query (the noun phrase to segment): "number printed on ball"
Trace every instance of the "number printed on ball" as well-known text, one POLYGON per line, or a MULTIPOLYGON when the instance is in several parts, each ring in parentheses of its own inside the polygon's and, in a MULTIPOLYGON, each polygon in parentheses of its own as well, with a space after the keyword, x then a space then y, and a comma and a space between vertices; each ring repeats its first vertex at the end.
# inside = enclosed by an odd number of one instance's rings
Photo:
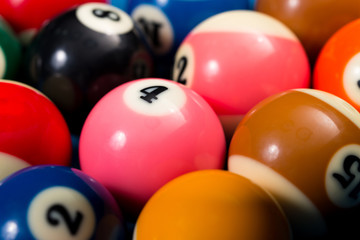
POLYGON ((36 239, 51 239, 55 240, 59 239, 87 239, 92 235, 95 228, 95 215, 90 203, 82 194, 70 188, 58 186, 59 187, 52 187, 44 190, 37 195, 32 201, 28 210, 28 223, 31 230, 36 239), (67 199, 77 199, 71 204, 68 203, 67 199))
POLYGON ((98 3, 88 3, 81 6, 77 9, 76 14, 77 18, 82 24, 91 29, 98 32, 111 35, 112 34, 123 34, 131 31, 134 27, 133 22, 127 14, 121 10, 108 4, 98 3))
MULTIPOLYGON (((187 86, 191 86, 193 79, 194 70, 195 66, 194 55, 191 46, 187 44, 185 44, 180 47, 175 57, 175 63, 173 69, 173 80, 174 80, 178 82, 187 86)), ((213 66, 214 64, 214 70, 217 71, 216 63, 214 61, 213 66)))
POLYGON ((142 114, 154 116, 161 116, 170 114, 182 108, 186 101, 186 96, 182 89, 173 82, 161 81, 162 80, 150 79, 152 80, 141 81, 131 85, 125 90, 124 95, 124 101, 128 107, 137 112, 142 114))
POLYGON ((172 26, 166 15, 159 9, 150 5, 142 4, 137 7, 132 13, 131 15, 143 30, 146 35, 149 42, 154 52, 159 55, 167 53, 173 45, 174 39, 174 35, 173 31, 172 26))
POLYGON ((327 169, 326 184, 326 189, 329 197, 332 202, 336 205, 343 208, 348 208, 356 206, 360 203, 360 145, 355 144, 351 144, 345 146, 336 152, 331 160, 327 169))

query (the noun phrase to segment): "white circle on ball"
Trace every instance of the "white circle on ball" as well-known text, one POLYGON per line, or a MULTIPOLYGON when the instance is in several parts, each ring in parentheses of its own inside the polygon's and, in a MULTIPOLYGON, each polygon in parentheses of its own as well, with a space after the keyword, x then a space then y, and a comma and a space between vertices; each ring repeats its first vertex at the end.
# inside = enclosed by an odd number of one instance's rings
POLYGON ((90 239, 95 229, 95 213, 89 201, 79 192, 71 188, 60 186, 48 188, 42 191, 35 196, 29 205, 27 219, 28 225, 34 237, 39 240, 49 240, 47 239, 58 240, 67 239, 71 240, 90 239))
MULTIPOLYGON (((175 61, 173 67, 173 74, 172 79, 175 81, 185 85, 191 88, 193 84, 193 77, 195 70, 195 59, 194 55, 193 50, 190 44, 185 43, 180 46, 175 56, 175 61)), ((212 69, 211 67, 208 69, 212 69)))
POLYGON ((6 62, 5 56, 3 51, 0 45, 0 78, 3 78, 5 74, 6 62))
POLYGON ((172 114, 176 114, 177 112, 181 111, 181 108, 186 104, 187 98, 185 93, 178 84, 169 80, 153 79, 149 79, 143 80, 136 81, 128 85, 123 94, 123 99, 126 105, 132 110, 140 114, 152 116, 163 116, 172 114))
POLYGON ((174 41, 174 33, 172 25, 166 15, 158 8, 154 6, 146 4, 141 4, 132 11, 131 16, 138 24, 145 34, 149 43, 156 54, 160 55, 168 53, 173 45, 174 41))
POLYGON ((19 158, 15 156, 2 152, 0 152, 0 181, 6 178, 6 177, 19 170, 30 166, 30 164, 19 158))
POLYGON ((343 77, 343 86, 346 93, 348 94, 349 98, 357 104, 360 105, 360 53, 358 53, 352 57, 348 62, 344 70, 343 77))
POLYGON ((133 21, 129 15, 125 12, 115 7, 108 4, 102 3, 88 3, 84 4, 77 8, 76 12, 76 16, 79 21, 88 28, 101 33, 109 35, 115 35, 124 34, 130 32, 134 27, 133 21))
POLYGON ((330 160, 328 166, 326 170, 326 178, 325 182, 327 194, 332 203, 339 207, 344 208, 348 208, 356 206, 360 204, 360 145, 356 144, 350 144, 343 147, 336 152, 330 160))

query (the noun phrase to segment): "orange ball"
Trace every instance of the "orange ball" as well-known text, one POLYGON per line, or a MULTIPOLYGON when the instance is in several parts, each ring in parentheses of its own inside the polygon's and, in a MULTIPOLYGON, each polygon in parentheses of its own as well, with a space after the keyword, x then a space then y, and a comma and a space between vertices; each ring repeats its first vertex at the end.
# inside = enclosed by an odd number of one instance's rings
POLYGON ((343 27, 338 31, 327 41, 320 54, 316 62, 313 75, 313 82, 314 88, 328 92, 338 96, 353 105, 358 110, 360 110, 360 35, 358 34, 360 30, 360 19, 353 21, 343 27))
POLYGON ((231 141, 229 150, 228 167, 230 171, 246 177, 268 190, 279 202, 287 216, 292 227, 295 236, 305 239, 328 235, 333 225, 338 227, 332 230, 343 230, 337 226, 348 219, 338 217, 358 208, 360 201, 358 185, 360 177, 359 167, 360 161, 360 114, 350 105, 334 95, 322 91, 311 89, 298 89, 284 92, 266 99, 252 109, 244 118, 237 128, 231 141))
POLYGON ((223 170, 201 170, 180 176, 166 184, 152 196, 142 211, 137 221, 133 240, 154 239, 161 240, 176 239, 197 240, 202 239, 211 240, 250 239, 255 240, 272 239, 276 240, 291 239, 291 234, 288 222, 280 207, 267 192, 249 180, 236 174, 223 170))

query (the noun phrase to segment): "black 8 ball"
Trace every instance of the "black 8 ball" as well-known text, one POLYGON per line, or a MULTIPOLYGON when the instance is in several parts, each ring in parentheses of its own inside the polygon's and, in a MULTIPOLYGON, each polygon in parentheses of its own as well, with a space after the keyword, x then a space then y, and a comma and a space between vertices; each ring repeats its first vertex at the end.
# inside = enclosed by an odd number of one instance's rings
POLYGON ((26 55, 25 68, 28 81, 51 99, 59 108, 67 121, 71 131, 75 134, 79 133, 87 115, 96 102, 110 90, 121 84, 134 79, 150 77, 152 73, 152 60, 148 50, 144 44, 143 38, 128 14, 121 10, 109 4, 99 3, 86 3, 67 11, 48 22, 40 31, 29 46, 26 55))

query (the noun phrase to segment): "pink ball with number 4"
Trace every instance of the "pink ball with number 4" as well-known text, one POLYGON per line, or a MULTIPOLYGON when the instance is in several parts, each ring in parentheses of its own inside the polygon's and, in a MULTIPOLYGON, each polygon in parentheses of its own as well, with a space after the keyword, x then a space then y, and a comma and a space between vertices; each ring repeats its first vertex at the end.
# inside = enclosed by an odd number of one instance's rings
POLYGON ((114 89, 107 94, 97 103, 88 116, 81 132, 79 144, 79 153, 81 169, 107 187, 114 195, 124 210, 125 214, 135 218, 153 193, 166 183, 176 177, 188 172, 204 169, 220 169, 224 167, 225 161, 226 143, 224 133, 220 121, 214 111, 204 99, 192 90, 176 82, 163 79, 142 79, 126 83, 114 89))

